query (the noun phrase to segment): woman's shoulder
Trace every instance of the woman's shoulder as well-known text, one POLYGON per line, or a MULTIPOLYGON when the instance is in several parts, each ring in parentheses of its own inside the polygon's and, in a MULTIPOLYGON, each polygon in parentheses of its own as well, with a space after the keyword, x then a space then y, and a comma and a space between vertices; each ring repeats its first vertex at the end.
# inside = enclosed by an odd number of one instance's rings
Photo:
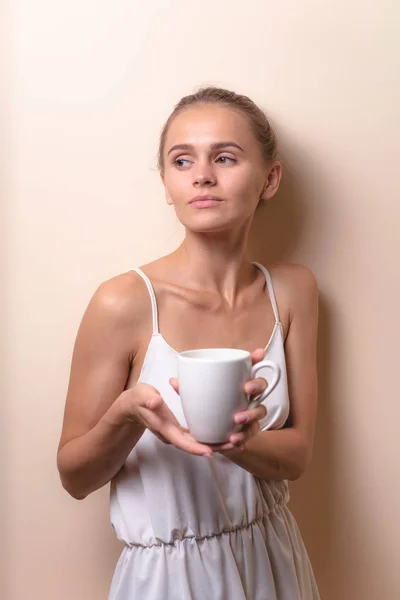
POLYGON ((282 263, 273 263, 266 266, 274 282, 290 287, 293 286, 297 287, 298 285, 305 286, 315 286, 317 283, 315 275, 310 268, 302 264, 296 263, 282 263))
MULTIPOLYGON (((144 278, 133 269, 128 271, 118 274, 100 284, 94 295, 101 306, 107 311, 114 312, 120 315, 126 314, 132 316, 133 311, 137 318, 142 318, 144 312, 148 311, 150 305, 149 298, 149 293, 144 278)), ((142 273, 150 279, 152 286, 158 288, 158 283, 164 281, 171 269, 168 256, 163 256, 153 261, 137 267, 142 273)))
POLYGON ((303 264, 291 263, 273 263, 275 264, 265 265, 271 276, 274 290, 278 304, 285 307, 291 312, 294 305, 301 303, 303 301, 306 303, 312 302, 318 294, 318 286, 316 278, 312 270, 303 264))
POLYGON ((88 308, 91 312, 96 314, 99 319, 110 321, 117 325, 125 327, 129 325, 136 325, 142 322, 148 316, 149 306, 148 292, 143 280, 135 271, 131 270, 114 276, 102 282, 95 291, 90 301, 88 308))

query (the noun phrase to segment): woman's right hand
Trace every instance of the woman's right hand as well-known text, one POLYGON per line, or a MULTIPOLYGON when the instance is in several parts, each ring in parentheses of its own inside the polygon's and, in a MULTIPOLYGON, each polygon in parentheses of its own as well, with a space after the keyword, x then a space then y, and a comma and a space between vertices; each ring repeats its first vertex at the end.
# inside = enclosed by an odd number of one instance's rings
POLYGON ((129 419, 140 422, 163 442, 167 444, 171 444, 180 449, 194 455, 212 456, 213 452, 211 447, 197 442, 188 429, 181 426, 176 418, 165 402, 156 388, 146 384, 139 383, 134 387, 123 392, 124 399, 123 408, 125 416, 129 419))

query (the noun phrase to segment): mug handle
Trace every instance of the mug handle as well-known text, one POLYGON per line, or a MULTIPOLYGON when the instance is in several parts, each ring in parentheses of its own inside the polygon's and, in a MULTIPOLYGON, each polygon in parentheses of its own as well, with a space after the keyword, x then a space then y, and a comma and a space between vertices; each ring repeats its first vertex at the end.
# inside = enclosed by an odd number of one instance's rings
POLYGON ((248 409, 252 409, 260 405, 268 396, 273 390, 276 386, 279 381, 281 372, 280 368, 277 364, 270 360, 263 360, 252 367, 251 372, 251 379, 255 379, 259 370, 265 367, 271 368, 273 372, 273 376, 271 381, 267 380, 268 386, 266 390, 251 400, 249 400, 248 409))

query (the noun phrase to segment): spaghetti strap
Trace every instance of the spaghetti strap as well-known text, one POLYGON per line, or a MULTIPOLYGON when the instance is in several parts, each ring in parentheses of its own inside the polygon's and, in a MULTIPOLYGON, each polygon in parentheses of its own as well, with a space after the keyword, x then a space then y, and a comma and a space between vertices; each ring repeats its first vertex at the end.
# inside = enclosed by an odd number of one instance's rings
POLYGON ((262 265, 256 262, 252 263, 259 268, 263 273, 265 277, 268 291, 272 306, 275 318, 276 323, 280 323, 280 320, 278 308, 275 295, 271 276, 268 270, 262 265))
POLYGON ((144 281, 147 287, 150 296, 152 307, 153 334, 159 334, 158 317, 158 311, 157 302, 153 286, 150 280, 146 274, 139 268, 133 268, 132 270, 136 272, 144 281))

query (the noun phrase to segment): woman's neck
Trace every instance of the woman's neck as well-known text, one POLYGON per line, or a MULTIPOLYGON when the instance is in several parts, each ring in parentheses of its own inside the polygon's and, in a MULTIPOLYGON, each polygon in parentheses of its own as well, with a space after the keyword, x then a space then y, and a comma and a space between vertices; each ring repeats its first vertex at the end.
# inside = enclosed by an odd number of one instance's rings
POLYGON ((240 292, 254 281, 254 268, 247 258, 247 242, 248 234, 242 231, 229 234, 208 234, 188 232, 182 244, 172 255, 173 260, 182 280, 191 287, 218 293, 225 298, 228 302, 233 304, 235 299, 240 292))

